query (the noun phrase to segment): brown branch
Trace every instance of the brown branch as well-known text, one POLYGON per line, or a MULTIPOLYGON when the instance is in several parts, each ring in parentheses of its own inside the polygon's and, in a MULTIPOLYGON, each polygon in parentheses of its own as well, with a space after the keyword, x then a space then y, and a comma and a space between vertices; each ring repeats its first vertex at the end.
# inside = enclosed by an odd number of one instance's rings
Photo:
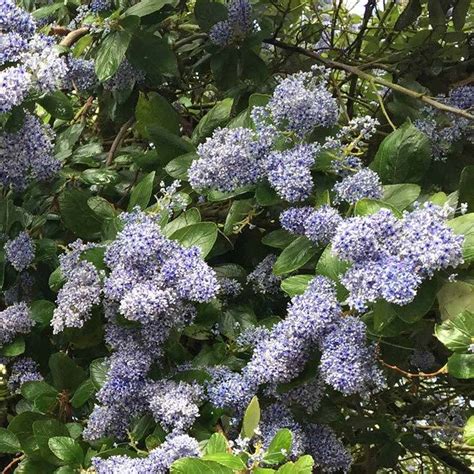
POLYGON ((414 373, 406 371, 402 369, 395 365, 391 365, 387 363, 380 358, 379 357, 379 362, 384 366, 401 374, 405 377, 409 379, 418 378, 426 378, 435 377, 441 374, 447 374, 447 367, 446 365, 442 367, 436 371, 431 373, 426 373, 422 372, 414 373))
POLYGON ((124 124, 123 124, 115 138, 108 153, 106 161, 106 166, 111 166, 116 154, 122 143, 129 129, 134 122, 134 118, 132 117, 124 124))
POLYGON ((69 32, 63 39, 59 44, 60 46, 69 47, 71 46, 82 37, 88 33, 89 29, 89 27, 85 26, 69 32))
POLYGON ((387 87, 400 93, 419 100, 437 109, 458 115, 470 120, 474 120, 474 115, 464 110, 454 107, 448 105, 438 101, 427 95, 412 90, 391 82, 379 77, 371 75, 354 66, 335 61, 325 58, 318 54, 295 45, 290 45, 280 41, 268 38, 264 42, 289 51, 295 52, 314 59, 332 69, 342 70, 368 81, 387 87))
POLYGON ((24 458, 24 455, 20 455, 12 460, 2 471, 2 474, 9 474, 11 469, 19 462, 24 458))

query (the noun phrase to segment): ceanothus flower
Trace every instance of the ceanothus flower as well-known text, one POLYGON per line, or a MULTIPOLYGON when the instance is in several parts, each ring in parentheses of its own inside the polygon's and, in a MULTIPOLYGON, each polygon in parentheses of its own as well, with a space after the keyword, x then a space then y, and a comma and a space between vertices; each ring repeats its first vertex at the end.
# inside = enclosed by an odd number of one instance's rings
POLYGON ((309 424, 305 429, 305 451, 313 457, 316 465, 322 468, 323 472, 337 472, 341 471, 345 473, 349 472, 352 462, 351 456, 333 430, 327 426, 314 424, 309 424))
POLYGON ((21 35, 19 33, 12 31, 14 32, 5 33, 0 36, 0 66, 10 62, 16 62, 20 57, 20 53, 24 51, 27 48, 28 44, 27 40, 21 35))
POLYGON ((305 434, 300 423, 296 422, 291 412, 287 407, 280 403, 274 403, 263 410, 259 427, 263 443, 263 447, 267 449, 274 436, 282 429, 290 429, 292 436, 292 441, 291 450, 288 454, 291 458, 295 459, 304 453, 305 438, 305 434))
POLYGON ((111 78, 105 81, 103 85, 105 90, 116 91, 120 91, 129 89, 133 88, 135 84, 139 84, 143 82, 145 78, 145 73, 135 67, 126 59, 124 59, 115 73, 111 78))
POLYGON ((279 218, 282 228, 293 234, 300 235, 304 235, 305 231, 305 222, 314 211, 315 209, 309 206, 303 207, 292 207, 287 209, 281 213, 279 218))
POLYGON ((15 32, 19 34, 24 38, 29 38, 34 34, 36 27, 33 17, 26 11, 16 6, 14 0, 0 0, 0 30, 3 32, 15 32))
POLYGON ((252 15, 252 7, 248 0, 231 0, 227 6, 228 12, 228 19, 217 23, 212 27, 209 33, 210 41, 217 45, 224 47, 234 43, 243 41, 248 34, 253 30, 252 15))
POLYGON ((270 254, 263 259, 247 277, 247 284, 251 285, 254 292, 262 294, 277 294, 280 290, 281 277, 273 274, 272 270, 277 258, 276 255, 270 254))
POLYGON ((79 91, 85 91, 97 86, 98 80, 95 71, 94 61, 80 58, 76 58, 70 55, 67 59, 68 72, 64 80, 63 87, 70 90, 76 89, 79 91))
POLYGON ((366 344, 366 326, 360 319, 350 316, 344 318, 340 318, 331 330, 321 339, 320 348, 322 352, 319 370, 322 378, 327 384, 346 395, 350 395, 358 393, 365 395, 384 386, 384 380, 381 370, 376 366, 374 348, 366 344))
POLYGON ((112 5, 112 0, 92 0, 89 6, 90 10, 95 13, 98 13, 107 10, 111 9, 112 5))
POLYGON ((336 194, 336 198, 338 202, 343 201, 354 204, 361 199, 365 198, 376 199, 380 199, 383 194, 382 184, 377 173, 367 168, 364 168, 354 174, 346 177, 341 181, 335 184, 333 189, 336 194))
POLYGON ((9 378, 8 379, 8 387, 11 393, 20 394, 23 383, 43 380, 43 377, 39 371, 39 366, 34 360, 28 357, 24 357, 16 360, 12 365, 9 378))
POLYGON ((6 259, 18 272, 25 270, 33 261, 35 254, 35 247, 33 241, 26 231, 22 231, 15 239, 7 241, 4 247, 6 259))
POLYGON ((227 129, 227 128, 215 130, 212 136, 198 146, 199 159, 192 162, 191 166, 188 171, 189 181, 192 187, 197 190, 214 189, 225 192, 232 191, 240 187, 255 184, 263 178, 264 172, 261 161, 262 151, 256 136, 251 130, 243 128, 227 129))
POLYGON ((0 72, 0 113, 5 113, 10 111, 15 106, 19 105, 27 96, 32 83, 31 75, 27 72, 24 66, 17 66, 13 67, 9 67, 1 71, 0 72))
POLYGON ((269 154, 265 159, 264 163, 269 183, 273 187, 280 197, 290 202, 303 201, 309 197, 313 189, 314 184, 311 174, 311 167, 313 166, 319 147, 314 144, 301 144, 284 151, 275 151, 269 154))
POLYGON ((66 328, 80 328, 91 316, 92 308, 100 302, 102 287, 100 276, 94 265, 89 261, 81 259, 82 252, 95 247, 93 244, 84 244, 79 239, 71 244, 69 252, 60 256, 60 266, 61 272, 66 281, 63 287, 59 290, 56 301, 57 306, 54 311, 51 323, 54 334, 58 334, 66 328))
POLYGON ((336 123, 338 116, 338 109, 337 102, 326 88, 326 81, 318 79, 314 72, 300 72, 289 76, 281 81, 276 88, 267 106, 276 125, 284 129, 290 130, 300 137, 304 136, 316 127, 329 127, 336 123))
POLYGON ((197 384, 191 384, 184 382, 175 382, 171 380, 162 380, 151 384, 147 389, 150 410, 154 418, 165 430, 175 433, 181 433, 188 430, 199 416, 199 405, 203 396, 203 389, 197 384))
POLYGON ((54 134, 50 127, 42 124, 36 116, 26 113, 22 126, 17 132, 0 132, 0 140, 1 144, 0 151, 0 183, 5 187, 11 187, 15 190, 21 191, 32 181, 48 181, 59 171, 60 163, 53 155, 53 142, 54 134), (15 160, 10 159, 14 156, 15 160))
POLYGON ((405 211, 402 219, 397 219, 389 210, 383 209, 372 215, 347 219, 340 224, 332 241, 332 252, 341 259, 353 264, 342 277, 341 282, 349 291, 348 304, 360 311, 365 310, 368 302, 374 302, 381 298, 392 303, 403 305, 413 300, 421 283, 427 278, 431 278, 435 272, 450 267, 456 267, 463 262, 462 254, 463 236, 456 235, 446 224, 447 210, 428 202, 411 212, 405 211))
POLYGON ((0 312, 0 346, 10 342, 19 334, 28 334, 31 330, 35 323, 31 318, 30 311, 26 303, 20 302, 12 305, 0 312))
POLYGON ((170 436, 158 447, 151 451, 147 457, 143 458, 132 458, 124 455, 114 456, 105 459, 96 457, 92 458, 92 462, 97 474, 166 474, 174 461, 186 457, 200 457, 200 452, 199 445, 197 440, 183 433, 182 435, 170 436))

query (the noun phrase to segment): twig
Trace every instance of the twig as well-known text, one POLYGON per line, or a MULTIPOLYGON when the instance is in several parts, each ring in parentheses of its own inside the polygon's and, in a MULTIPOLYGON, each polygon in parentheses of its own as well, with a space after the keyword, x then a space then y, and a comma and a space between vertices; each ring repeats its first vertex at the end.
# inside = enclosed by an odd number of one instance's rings
POLYGON ((328 59, 323 57, 318 54, 298 46, 286 44, 286 43, 268 38, 264 42, 286 50, 298 53, 314 59, 320 62, 326 66, 333 69, 343 70, 370 82, 376 83, 421 101, 437 109, 458 115, 470 120, 474 120, 474 116, 468 112, 458 108, 447 105, 432 98, 422 93, 414 91, 379 77, 370 75, 357 67, 328 59))
POLYGON ((174 45, 174 49, 177 49, 182 46, 190 43, 198 39, 204 39, 208 37, 207 33, 195 33, 197 34, 193 34, 175 42, 174 45))
POLYGON ((373 81, 371 81, 371 85, 375 93, 380 106, 381 110, 390 126, 395 132, 396 128, 396 127, 390 118, 384 104, 383 99, 380 95, 373 81))
POLYGON ((441 374, 447 374, 447 364, 436 371, 431 373, 417 372, 419 373, 412 373, 404 370, 395 365, 391 365, 387 363, 380 358, 379 359, 380 363, 384 366, 401 374, 407 378, 411 379, 414 378, 426 378, 435 377, 441 374))
POLYGON ((20 455, 12 460, 2 471, 2 474, 8 474, 13 467, 24 458, 24 455, 20 455))
POLYGON ((87 114, 89 110, 92 106, 94 100, 94 96, 90 96, 86 101, 84 105, 82 106, 74 117, 72 122, 74 123, 78 121, 81 117, 84 118, 87 114))
POLYGON ((82 37, 88 33, 89 29, 90 28, 85 26, 79 28, 75 30, 70 31, 63 39, 59 44, 60 46, 69 47, 71 46, 82 37))
POLYGON ((106 162, 106 166, 111 166, 115 157, 116 153, 120 147, 126 135, 128 130, 134 122, 134 118, 132 116, 126 123, 122 125, 111 146, 107 156, 106 162))

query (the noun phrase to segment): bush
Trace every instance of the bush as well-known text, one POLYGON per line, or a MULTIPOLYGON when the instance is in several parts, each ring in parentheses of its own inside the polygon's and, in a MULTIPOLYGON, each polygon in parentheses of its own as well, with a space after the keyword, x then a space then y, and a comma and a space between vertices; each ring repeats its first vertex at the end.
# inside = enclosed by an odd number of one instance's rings
POLYGON ((221 473, 402 472, 415 471, 470 472, 474 439, 470 399, 474 374, 474 168, 471 160, 474 89, 469 83, 472 19, 468 1, 387 3, 384 8, 371 1, 352 12, 344 2, 247 1, 105 0, 55 2, 3 0, 0 4, 0 169, 1 279, 3 308, 0 312, 0 404, 1 408, 0 451, 5 473, 221 473))

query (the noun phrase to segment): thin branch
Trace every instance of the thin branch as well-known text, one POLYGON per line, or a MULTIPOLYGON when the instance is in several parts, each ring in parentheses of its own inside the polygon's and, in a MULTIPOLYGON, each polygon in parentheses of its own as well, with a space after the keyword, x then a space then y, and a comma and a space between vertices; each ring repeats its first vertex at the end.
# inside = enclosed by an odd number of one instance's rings
POLYGON ((2 471, 2 474, 9 474, 14 466, 24 458, 24 455, 20 455, 12 460, 2 471))
POLYGON ((82 37, 88 33, 89 29, 90 28, 85 26, 79 28, 75 30, 70 31, 63 39, 59 44, 60 46, 69 47, 70 47, 82 37))
POLYGON ((350 73, 370 82, 376 83, 418 100, 440 110, 458 115, 470 120, 474 120, 474 116, 466 111, 443 103, 436 100, 431 97, 419 92, 414 91, 376 76, 373 76, 363 71, 356 66, 350 65, 324 58, 318 54, 298 46, 290 45, 280 41, 268 38, 264 42, 286 50, 298 53, 316 60, 328 67, 333 69, 342 70, 350 73))
POLYGON ((422 372, 414 373, 406 371, 402 369, 395 365, 391 365, 387 363, 380 358, 379 359, 380 363, 384 366, 401 374, 405 377, 409 379, 418 378, 428 378, 435 377, 439 375, 447 373, 447 367, 446 365, 442 367, 436 371, 431 373, 426 373, 422 372))
POLYGON ((116 154, 122 143, 129 129, 134 122, 134 118, 132 116, 127 122, 123 124, 115 138, 111 146, 107 156, 106 162, 106 166, 111 166, 116 154))

